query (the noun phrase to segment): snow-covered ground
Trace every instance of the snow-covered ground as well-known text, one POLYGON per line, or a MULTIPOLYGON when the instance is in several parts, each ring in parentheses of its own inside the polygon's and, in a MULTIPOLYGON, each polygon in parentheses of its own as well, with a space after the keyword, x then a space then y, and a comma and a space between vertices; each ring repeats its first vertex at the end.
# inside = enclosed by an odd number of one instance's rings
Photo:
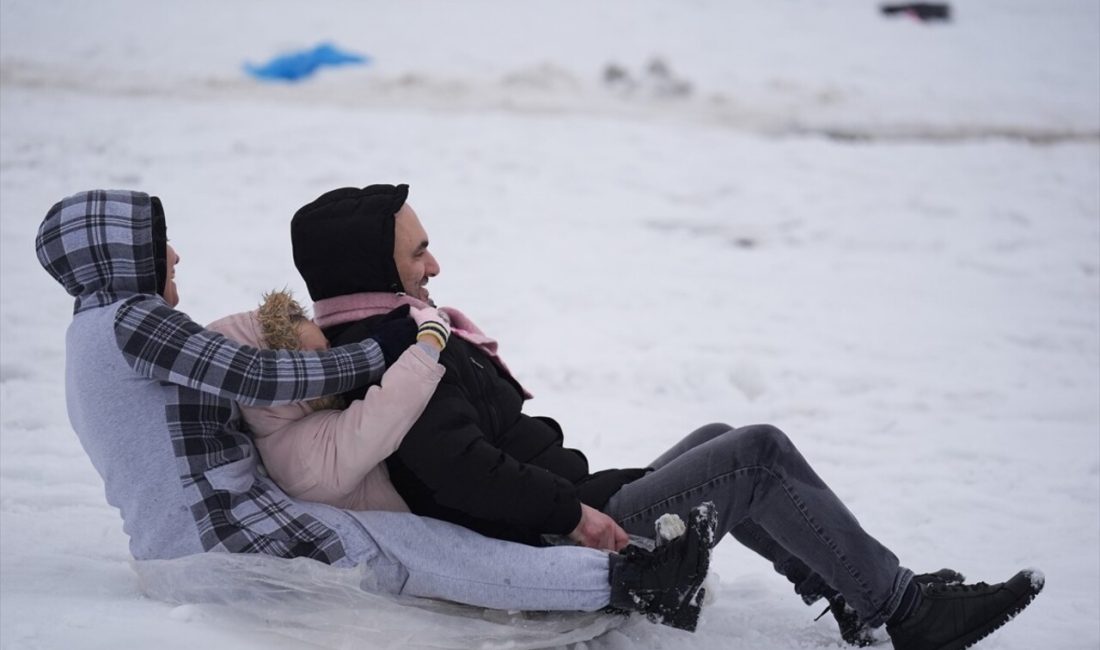
MULTIPOLYGON (((643 465, 692 427, 710 421, 773 423, 787 431, 865 525, 915 570, 955 567, 974 579, 997 581, 1028 565, 1044 570, 1048 587, 1031 608, 981 647, 1015 650, 1100 647, 1100 2, 1093 0, 958 2, 948 26, 882 18, 873 3, 686 1, 392 3, 267 1, 163 3, 2 0, 0 18, 0 646, 6 648, 297 648, 308 638, 331 647, 397 647, 448 629, 414 609, 389 611, 386 626, 366 614, 288 636, 277 622, 168 604, 142 594, 117 516, 66 420, 62 381, 70 302, 33 259, 33 233, 49 205, 69 193, 95 187, 125 187, 157 193, 165 202, 185 311, 200 322, 252 307, 264 290, 287 285, 306 295, 291 262, 287 223, 295 208, 334 186, 406 181, 444 271, 432 284, 436 300, 461 307, 503 342, 504 356, 536 396, 527 411, 554 415, 596 467, 643 465), (326 70, 300 86, 261 85, 242 74, 241 65, 325 40, 373 57, 367 67, 326 70), (625 70, 634 85, 603 83, 609 64, 625 70), (671 70, 672 82, 645 73, 654 57, 671 70)), ((716 551, 717 597, 694 636, 637 622, 588 642, 586 648, 836 648, 841 642, 828 615, 819 622, 768 565, 730 540, 716 551)))

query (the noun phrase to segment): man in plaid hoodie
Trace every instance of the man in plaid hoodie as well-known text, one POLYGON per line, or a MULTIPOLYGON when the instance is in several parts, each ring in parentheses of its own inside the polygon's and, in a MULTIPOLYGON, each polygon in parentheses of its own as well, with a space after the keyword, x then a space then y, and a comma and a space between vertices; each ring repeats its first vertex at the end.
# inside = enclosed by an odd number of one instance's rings
POLYGON ((653 552, 618 556, 580 547, 537 548, 485 538, 459 526, 398 512, 352 512, 292 499, 257 470, 257 456, 249 436, 238 428, 238 403, 254 406, 283 404, 340 393, 378 380, 385 368, 414 340, 415 326, 406 318, 392 318, 365 340, 318 353, 264 350, 239 345, 198 325, 179 311, 174 269, 179 257, 167 242, 164 213, 159 199, 140 192, 101 190, 77 193, 52 206, 40 227, 35 245, 40 263, 75 299, 74 319, 67 332, 66 396, 70 422, 104 483, 108 502, 119 509, 135 559, 167 559, 211 551, 309 558, 339 566, 368 565, 374 589, 390 593, 443 599, 490 608, 594 611, 608 606, 639 611, 673 625, 694 628, 715 520, 709 509, 699 509, 690 517, 687 534, 653 552))

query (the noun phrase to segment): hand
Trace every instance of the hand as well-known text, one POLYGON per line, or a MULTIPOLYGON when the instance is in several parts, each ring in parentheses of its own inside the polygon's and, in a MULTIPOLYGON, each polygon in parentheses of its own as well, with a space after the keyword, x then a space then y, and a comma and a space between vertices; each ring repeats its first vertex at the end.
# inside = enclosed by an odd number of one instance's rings
POLYGON ((391 366, 409 346, 415 344, 417 331, 416 324, 409 316, 409 308, 406 304, 386 314, 376 323, 370 336, 380 346, 387 367, 391 366))
POLYGON ((410 311, 411 316, 418 326, 417 341, 424 341, 434 345, 440 350, 444 348, 450 335, 449 320, 444 313, 440 312, 435 307, 417 308, 413 307, 410 311))
POLYGON ((581 519, 578 525, 569 535, 570 539, 586 547, 611 551, 618 551, 626 546, 629 542, 629 536, 611 517, 582 503, 581 508, 581 519))

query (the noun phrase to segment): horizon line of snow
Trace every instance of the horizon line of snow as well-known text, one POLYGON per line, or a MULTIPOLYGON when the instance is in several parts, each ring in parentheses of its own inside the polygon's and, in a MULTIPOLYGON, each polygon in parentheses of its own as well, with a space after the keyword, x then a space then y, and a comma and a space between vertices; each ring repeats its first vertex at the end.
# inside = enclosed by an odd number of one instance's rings
POLYGON ((211 77, 153 77, 135 72, 77 70, 9 59, 0 61, 0 88, 43 89, 102 96, 184 98, 199 100, 250 100, 313 104, 340 108, 445 110, 457 112, 497 111, 518 115, 582 115, 634 120, 687 120, 695 123, 773 137, 820 137, 847 143, 909 142, 954 144, 988 140, 1013 141, 1031 145, 1100 144, 1100 124, 1069 125, 1027 124, 1021 118, 977 121, 965 116, 940 115, 927 120, 910 117, 877 120, 805 116, 814 111, 808 90, 806 106, 767 106, 767 100, 731 99, 720 94, 666 95, 643 92, 627 94, 596 85, 585 86, 573 78, 549 77, 540 81, 507 76, 496 82, 476 83, 411 73, 385 78, 319 79, 306 84, 260 84, 249 78, 211 77))

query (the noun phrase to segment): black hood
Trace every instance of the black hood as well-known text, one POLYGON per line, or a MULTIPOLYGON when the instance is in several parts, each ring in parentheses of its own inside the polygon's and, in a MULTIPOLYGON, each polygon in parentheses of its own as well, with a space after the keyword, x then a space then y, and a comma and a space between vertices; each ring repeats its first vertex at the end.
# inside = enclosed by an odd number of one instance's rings
POLYGON ((403 185, 373 185, 363 188, 341 188, 327 192, 297 211, 291 221, 291 233, 294 263, 306 284, 312 301, 363 292, 387 292, 398 293, 403 290, 394 259, 394 215, 406 201, 409 186, 403 185))

